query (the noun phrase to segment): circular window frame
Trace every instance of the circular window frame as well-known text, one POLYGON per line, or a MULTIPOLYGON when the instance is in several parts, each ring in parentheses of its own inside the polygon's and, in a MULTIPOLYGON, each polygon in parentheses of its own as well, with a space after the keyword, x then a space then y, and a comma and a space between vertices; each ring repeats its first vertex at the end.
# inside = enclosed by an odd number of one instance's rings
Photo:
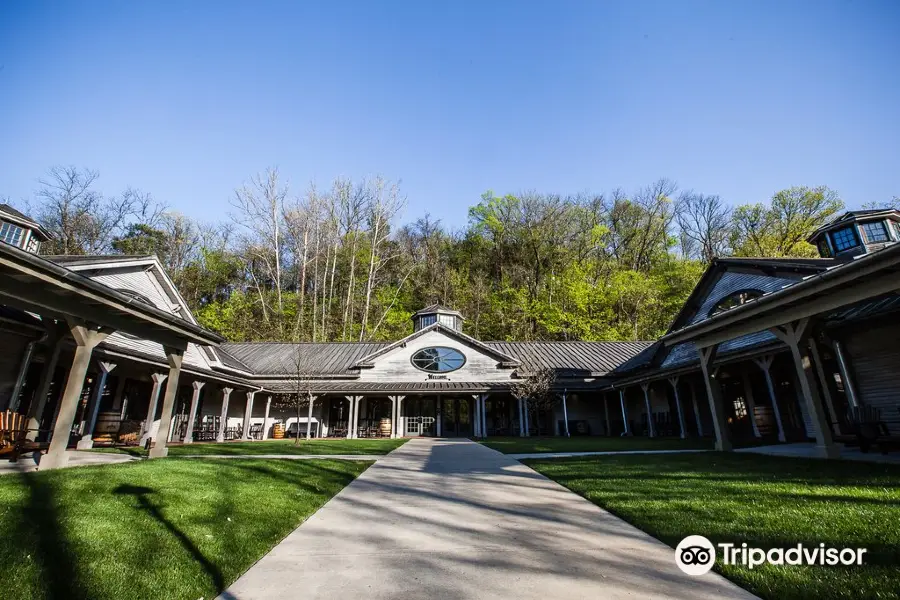
POLYGON ((415 369, 429 374, 440 375, 451 373, 459 370, 467 364, 467 358, 465 354, 458 349, 446 346, 430 346, 419 349, 410 356, 410 363, 415 369), (431 370, 421 367, 415 363, 415 359, 419 354, 428 350, 448 350, 455 353, 462 358, 462 363, 457 367, 447 370, 431 370))

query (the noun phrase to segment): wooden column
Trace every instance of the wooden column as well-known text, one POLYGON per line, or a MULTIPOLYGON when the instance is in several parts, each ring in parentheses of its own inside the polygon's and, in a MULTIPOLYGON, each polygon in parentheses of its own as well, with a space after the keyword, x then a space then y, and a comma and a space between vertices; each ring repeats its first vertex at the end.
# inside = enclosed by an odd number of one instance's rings
POLYGON ((183 360, 184 348, 176 348, 166 347, 165 351, 170 368, 168 374, 162 412, 158 432, 149 453, 149 458, 162 458, 168 455, 167 437, 170 426, 177 393, 181 367, 183 360))
POLYGON ((781 443, 786 441, 780 409, 778 403, 775 389, 770 370, 774 357, 773 355, 767 355, 760 358, 754 359, 754 363, 763 371, 772 405, 777 427, 778 439, 781 443))
POLYGON ((529 399, 524 397, 523 401, 523 405, 525 429, 525 437, 530 437, 530 424, 529 403, 529 399))
POLYGON ((695 385, 689 380, 687 381, 691 394, 692 403, 695 419, 697 429, 698 437, 703 437, 704 433, 697 392, 695 385))
POLYGON ((481 437, 480 398, 479 394, 473 394, 472 397, 474 401, 472 407, 472 411, 470 412, 473 426, 473 437, 481 437))
POLYGON ((224 442, 225 431, 227 424, 227 419, 230 396, 234 388, 222 388, 223 395, 222 406, 220 415, 219 432, 218 430, 216 441, 220 443, 224 442))
POLYGON ((686 430, 683 407, 680 400, 679 387, 678 389, 679 377, 675 376, 668 379, 668 380, 673 389, 676 405, 676 409, 679 422, 680 432, 680 437, 685 440, 686 437, 686 430))
POLYGON ((742 377, 742 381, 744 389, 744 398, 749 420, 751 425, 754 437, 759 438, 761 437, 755 418, 755 404, 752 387, 749 376, 749 374, 745 368, 741 368, 742 377))
POLYGON ((812 419, 817 445, 817 450, 821 456, 828 458, 838 458, 840 453, 839 448, 834 444, 827 416, 821 402, 815 381, 815 377, 808 350, 802 344, 809 320, 804 318, 769 330, 788 345, 793 359, 800 388, 808 410, 812 419))
POLYGON ((66 451, 78 403, 82 393, 86 373, 90 362, 93 349, 113 331, 107 328, 96 329, 82 322, 71 321, 69 327, 76 344, 75 353, 64 392, 60 400, 60 409, 54 426, 53 435, 47 454, 40 459, 39 470, 65 467, 68 459, 66 451))
POLYGON ((655 424, 653 419, 653 415, 651 403, 649 396, 649 390, 650 382, 645 382, 640 384, 644 394, 645 404, 647 414, 648 426, 648 431, 649 437, 653 438, 656 437, 655 424))
POLYGON ((568 422, 567 409, 567 391, 568 390, 564 389, 562 397, 564 429, 565 435, 566 437, 570 437, 568 422))
POLYGON ((148 438, 152 439, 154 436, 151 435, 152 425, 155 419, 155 415, 157 411, 158 401, 162 389, 162 385, 169 375, 165 373, 153 373, 151 377, 153 384, 150 397, 147 416, 142 427, 142 434, 140 444, 143 445, 148 438))
POLYGON ((192 385, 193 388, 191 404, 185 432, 182 442, 186 444, 189 444, 193 442, 193 433, 194 423, 199 404, 199 399, 202 388, 206 382, 194 381, 192 385))
POLYGON ((26 439, 33 441, 38 438, 41 419, 45 409, 64 339, 69 335, 69 328, 65 322, 57 321, 51 326, 47 327, 47 336, 45 342, 46 354, 39 378, 39 383, 27 414, 27 428, 26 439))
POLYGON ((246 391, 246 399, 245 410, 242 425, 242 431, 241 440, 251 440, 250 431, 253 405, 255 398, 256 391, 246 391))
POLYGON ((101 372, 99 379, 92 395, 92 400, 88 407, 81 438, 77 443, 76 448, 80 450, 83 449, 91 449, 93 446, 92 434, 95 426, 101 400, 106 384, 108 373, 116 367, 115 363, 102 362, 98 363, 101 372))
POLYGON ((730 451, 732 447, 725 417, 725 409, 720 385, 711 373, 711 368, 719 345, 715 344, 707 347, 699 348, 700 362, 704 380, 706 386, 716 439, 716 449, 720 451, 730 451))
POLYGON ((850 366, 845 355, 842 342, 833 339, 833 345, 835 356, 837 360, 842 380, 842 384, 846 394, 849 406, 856 409, 860 404, 858 398, 850 371, 850 366))
POLYGON ((31 364, 35 347, 39 342, 39 340, 32 340, 26 344, 26 347, 22 357, 13 388, 6 409, 16 413, 19 409, 21 392, 29 367, 31 364))
POLYGON ((524 438, 526 434, 525 429, 525 422, 524 415, 523 402, 522 398, 517 398, 518 411, 519 421, 519 436, 524 438))
MULTIPOLYGON (((268 437, 268 423, 271 405, 272 400, 272 396, 270 394, 267 398, 264 416, 263 426, 261 434, 261 440, 266 440, 268 437)), ((298 424, 298 437, 299 435, 299 422, 298 424)))
POLYGON ((628 436, 632 435, 630 424, 628 418, 624 394, 624 388, 619 390, 621 412, 622 412, 624 427, 624 435, 628 436))
POLYGON ((603 395, 604 408, 606 427, 606 436, 608 437, 612 436, 611 423, 610 416, 608 395, 605 392, 603 395))
POLYGON ((808 337, 808 343, 811 359, 814 364, 822 399, 824 400, 832 426, 833 433, 840 435, 840 421, 837 414, 820 355, 818 351, 818 346, 813 337, 808 337))
POLYGON ((359 403, 363 396, 352 396, 345 396, 349 402, 350 408, 350 412, 348 422, 348 428, 347 439, 358 439, 358 417, 359 403))
POLYGON ((442 437, 442 426, 443 400, 442 396, 436 396, 436 406, 437 410, 436 419, 436 433, 437 437, 442 437))

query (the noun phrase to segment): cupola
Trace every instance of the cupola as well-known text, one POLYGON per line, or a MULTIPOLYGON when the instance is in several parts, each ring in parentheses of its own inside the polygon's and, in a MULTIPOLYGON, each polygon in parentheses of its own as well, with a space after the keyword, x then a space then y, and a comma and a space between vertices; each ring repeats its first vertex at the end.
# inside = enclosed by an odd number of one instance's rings
POLYGON ((0 241, 4 242, 35 254, 39 252, 41 243, 50 239, 50 235, 40 224, 8 205, 0 203, 0 241))
POLYGON ((416 312, 412 316, 414 327, 414 331, 419 331, 435 323, 439 323, 448 328, 461 332, 464 318, 460 312, 454 310, 438 304, 433 304, 416 312))
POLYGON ((841 257, 850 257, 875 251, 900 240, 900 211, 893 209, 883 210, 871 210, 849 211, 832 220, 812 233, 806 240, 816 246, 822 258, 841 257))

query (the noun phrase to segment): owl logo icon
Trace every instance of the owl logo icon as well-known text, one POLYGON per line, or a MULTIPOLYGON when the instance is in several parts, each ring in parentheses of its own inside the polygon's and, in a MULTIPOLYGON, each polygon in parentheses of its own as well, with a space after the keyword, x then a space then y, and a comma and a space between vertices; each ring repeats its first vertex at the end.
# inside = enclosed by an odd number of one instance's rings
POLYGON ((702 575, 710 571, 715 562, 715 549, 713 544, 707 538, 697 535, 692 535, 683 539, 676 548, 675 553, 676 564, 683 572, 689 575, 696 576, 702 575))

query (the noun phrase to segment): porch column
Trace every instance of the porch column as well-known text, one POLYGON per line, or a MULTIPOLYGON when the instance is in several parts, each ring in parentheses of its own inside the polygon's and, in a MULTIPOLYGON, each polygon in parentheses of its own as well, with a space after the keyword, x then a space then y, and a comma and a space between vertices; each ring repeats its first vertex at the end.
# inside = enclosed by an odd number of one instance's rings
POLYGON ((529 399, 523 399, 523 404, 525 427, 525 436, 530 438, 530 426, 529 403, 529 399))
POLYGON ((63 339, 70 333, 67 324, 63 322, 57 322, 52 326, 47 328, 47 337, 45 343, 47 353, 40 373, 38 386, 27 413, 27 426, 26 439, 30 441, 36 440, 39 434, 40 422, 47 402, 62 346, 63 339))
POLYGON ((113 332, 107 328, 93 329, 80 322, 73 321, 68 325, 76 344, 75 353, 64 392, 60 400, 60 409, 54 426, 52 439, 47 454, 40 459, 39 469, 44 470, 65 467, 68 459, 66 450, 79 400, 81 396, 86 373, 90 362, 93 349, 113 332))
POLYGON ((479 394, 473 394, 472 397, 474 400, 474 415, 473 413, 474 421, 474 429, 473 433, 475 437, 486 437, 484 431, 484 397, 479 394))
POLYGON ((761 436, 755 418, 755 401, 749 375, 746 369, 742 368, 742 381, 744 389, 744 397, 750 423, 752 427, 752 432, 755 438, 760 438, 761 436))
POLYGON ((40 341, 36 339, 27 343, 19 368, 13 389, 7 405, 7 409, 13 412, 17 412, 19 408, 21 391, 27 374, 28 369, 31 364, 35 346, 40 341))
POLYGON ((704 435, 703 427, 700 412, 696 387, 689 379, 687 383, 690 390, 694 415, 697 429, 698 437, 703 437, 704 435))
POLYGON ((842 384, 847 396, 848 403, 851 408, 857 408, 859 405, 858 397, 850 373, 849 364, 844 354, 843 344, 837 340, 833 340, 833 346, 842 379, 842 384))
POLYGON ((200 392, 205 383, 200 381, 194 381, 192 385, 193 389, 192 397, 188 420, 184 436, 182 441, 186 444, 189 444, 193 442, 193 433, 194 423, 199 403, 200 392))
POLYGON ((101 373, 90 404, 88 405, 87 415, 82 433, 82 437, 77 443, 76 448, 80 450, 93 448, 93 443, 92 434, 95 426, 100 404, 108 375, 108 373, 116 367, 115 363, 99 362, 98 365, 100 369, 101 373))
POLYGON ((391 403, 392 412, 391 413, 391 437, 392 439, 397 437, 397 403, 396 396, 387 396, 391 403))
MULTIPOLYGON (((261 440, 266 440, 268 437, 268 423, 272 398, 271 394, 267 398, 264 416, 263 427, 261 435, 261 440)), ((298 424, 298 437, 299 435, 299 422, 298 424)))
POLYGON ((346 396, 350 405, 350 413, 348 423, 348 428, 347 439, 358 439, 358 434, 357 428, 358 424, 358 418, 359 402, 364 396, 346 396))
POLYGON ((517 398, 518 404, 519 428, 519 433, 520 437, 525 437, 525 425, 523 405, 523 398, 517 398))
POLYGON ((403 418, 402 403, 406 396, 396 396, 397 400, 397 437, 405 437, 405 430, 403 418))
POLYGON ((437 437, 442 437, 442 416, 443 400, 442 396, 436 396, 436 407, 437 411, 436 418, 436 433, 437 437))
POLYGON ((619 389, 621 411, 622 413, 624 425, 624 435, 628 436, 632 435, 630 424, 628 418, 625 400, 624 395, 624 389, 619 389))
POLYGON ((686 437, 686 431, 683 408, 680 400, 680 396, 678 386, 679 380, 679 376, 669 377, 668 380, 673 389, 676 405, 677 414, 679 422, 680 432, 680 437, 685 440, 686 437))
POLYGON ((565 388, 562 395, 563 415, 565 437, 570 437, 568 422, 567 407, 567 391, 565 388))
POLYGON ((817 450, 824 458, 838 458, 840 453, 839 448, 834 444, 826 413, 819 398, 808 350, 802 348, 801 344, 809 322, 807 317, 769 330, 788 345, 793 359, 802 394, 813 423, 817 445, 817 450))
POLYGON ((227 423, 227 418, 229 401, 233 388, 226 388, 222 388, 223 396, 219 428, 216 439, 216 442, 221 443, 225 441, 225 431, 227 423))
POLYGON ((609 437, 612 435, 610 415, 609 408, 609 403, 608 396, 605 392, 603 395, 604 409, 606 429, 606 436, 609 437))
MULTIPOLYGON (((310 394, 308 398, 309 402, 308 411, 307 427, 306 434, 306 439, 309 440, 311 439, 311 424, 313 416, 314 403, 317 398, 318 397, 310 394)), ((317 435, 319 435, 319 428, 317 428, 317 435)), ((298 436, 299 434, 299 422, 298 424, 298 436)))
POLYGON ((487 419, 486 402, 488 398, 488 394, 482 394, 481 399, 481 410, 482 430, 482 434, 484 438, 488 438, 487 423, 487 419))
POLYGON ((721 387, 710 371, 718 349, 718 343, 713 345, 699 348, 700 362, 711 411, 716 440, 716 449, 720 451, 730 451, 732 448, 724 412, 724 402, 722 396, 721 387))
POLYGON ((754 359, 754 363, 763 371, 772 405, 777 427, 778 437, 778 441, 785 442, 786 440, 774 385, 771 375, 770 370, 774 357, 773 355, 768 355, 760 358, 754 359))
POLYGON ((142 428, 142 433, 140 442, 143 446, 146 439, 151 437, 151 430, 155 415, 158 403, 158 399, 161 391, 163 382, 167 379, 168 374, 164 373, 153 373, 151 377, 153 384, 148 408, 148 412, 142 428))
POLYGON ((809 337, 808 342, 809 350, 814 364, 819 384, 824 402, 831 420, 833 433, 840 434, 840 421, 835 409, 830 389, 827 381, 817 343, 813 337, 809 337))
POLYGON ((169 431, 175 402, 183 359, 184 349, 166 347, 165 350, 170 367, 166 385, 166 389, 158 433, 149 454, 149 458, 163 458, 168 454, 167 441, 167 432, 169 431))
POLYGON ((245 409, 242 426, 242 431, 241 440, 252 440, 249 433, 251 422, 252 412, 256 391, 246 391, 246 400, 245 409))
POLYGON ((654 424, 651 402, 649 396, 649 389, 650 383, 646 382, 641 384, 644 395, 646 411, 647 413, 649 437, 653 438, 656 437, 655 422, 654 424))

